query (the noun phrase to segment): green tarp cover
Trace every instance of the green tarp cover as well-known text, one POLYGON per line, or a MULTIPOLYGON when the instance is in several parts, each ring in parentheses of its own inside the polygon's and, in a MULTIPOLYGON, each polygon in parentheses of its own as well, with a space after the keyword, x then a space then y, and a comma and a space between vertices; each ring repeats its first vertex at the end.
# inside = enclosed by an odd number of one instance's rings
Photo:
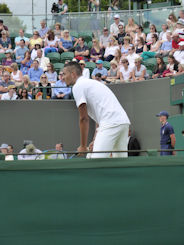
POLYGON ((143 157, 126 159, 94 159, 90 160, 82 159, 60 160, 28 161, 0 162, 0 192, 1 196, 0 203, 0 245, 184 245, 184 157, 143 157))

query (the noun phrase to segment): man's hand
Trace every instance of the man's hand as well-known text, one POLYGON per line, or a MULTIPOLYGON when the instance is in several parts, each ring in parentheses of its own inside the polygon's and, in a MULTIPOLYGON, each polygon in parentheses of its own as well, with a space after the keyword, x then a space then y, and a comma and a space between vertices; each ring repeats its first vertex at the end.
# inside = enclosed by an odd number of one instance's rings
POLYGON ((93 150, 94 141, 93 141, 89 144, 89 148, 88 146, 90 152, 94 151, 93 150))
POLYGON ((88 151, 88 148, 84 146, 79 146, 77 149, 77 151, 80 153, 77 155, 81 156, 83 155, 85 154, 83 153, 88 151))

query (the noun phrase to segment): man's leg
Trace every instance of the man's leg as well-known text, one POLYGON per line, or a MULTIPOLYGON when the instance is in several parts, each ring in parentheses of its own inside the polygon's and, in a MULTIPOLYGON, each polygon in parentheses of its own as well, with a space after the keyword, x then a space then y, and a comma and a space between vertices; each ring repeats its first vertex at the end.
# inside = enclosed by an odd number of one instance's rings
MULTIPOLYGON (((172 154, 171 150, 170 152, 162 151, 161 153, 160 151, 160 156, 165 156, 172 155, 172 154)), ((163 150, 164 149, 171 149, 170 145, 161 145, 161 149, 163 150)))

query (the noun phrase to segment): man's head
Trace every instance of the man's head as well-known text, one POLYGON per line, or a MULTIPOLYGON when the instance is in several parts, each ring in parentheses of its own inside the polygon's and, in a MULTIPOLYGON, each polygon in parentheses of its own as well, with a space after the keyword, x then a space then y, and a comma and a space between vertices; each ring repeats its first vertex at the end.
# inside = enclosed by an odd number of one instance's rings
POLYGON ((60 5, 63 4, 63 0, 58 0, 58 2, 60 5))
POLYGON ((19 35, 20 37, 24 37, 24 30, 22 29, 19 30, 19 35))
POLYGON ((135 48, 132 44, 128 49, 128 54, 132 55, 135 51, 135 48))
POLYGON ((119 14, 115 14, 114 17, 114 22, 118 25, 120 21, 120 17, 119 14))
POLYGON ((3 26, 3 22, 4 23, 2 19, 0 19, 0 26, 3 26))
POLYGON ((102 69, 103 65, 103 61, 101 60, 97 60, 96 63, 96 65, 98 69, 102 69))
POLYGON ((179 33, 174 33, 172 37, 173 41, 177 43, 179 40, 179 33))
POLYGON ((180 41, 182 42, 179 42, 178 46, 179 44, 179 50, 183 51, 184 49, 184 41, 180 41))
POLYGON ((4 145, 3 143, 0 147, 0 150, 2 154, 7 154, 8 152, 8 145, 4 143, 4 145))
POLYGON ((46 21, 45 20, 41 20, 40 24, 42 28, 45 28, 46 26, 46 21))
POLYGON ((79 63, 82 69, 82 71, 85 67, 85 61, 84 60, 80 60, 80 62, 79 63))
POLYGON ((103 34, 104 36, 108 36, 109 32, 108 34, 108 29, 109 28, 105 27, 103 29, 103 34))
POLYGON ((184 28, 184 19, 182 18, 180 18, 177 22, 177 28, 180 29, 184 28))
POLYGON ((65 64, 63 71, 63 80, 66 82, 67 86, 74 85, 77 79, 81 76, 82 76, 82 70, 80 65, 76 62, 75 62, 72 61, 67 64, 65 64))
POLYGON ((171 32, 167 32, 166 36, 168 41, 171 41, 172 37, 172 33, 171 32))
POLYGON ((184 10, 180 10, 179 15, 180 18, 183 19, 184 19, 184 10))
POLYGON ((8 145, 8 153, 13 153, 14 148, 13 147, 12 145, 8 145))
POLYGON ((163 31, 167 31, 168 27, 167 24, 162 24, 162 29, 163 31))
POLYGON ((39 65, 39 64, 38 60, 34 60, 33 63, 33 65, 34 69, 38 69, 39 65))
POLYGON ((9 82, 10 78, 10 73, 7 71, 6 70, 3 74, 3 79, 5 82, 9 82))
POLYGON ((124 26, 121 24, 118 25, 119 31, 119 33, 123 33, 124 31, 124 26))
POLYGON ((165 123, 167 120, 169 116, 168 112, 166 111, 161 111, 160 113, 155 116, 159 117, 159 119, 161 123, 165 123))
POLYGON ((98 81, 102 81, 102 77, 101 73, 97 73, 95 76, 95 79, 98 81))
POLYGON ((24 48, 25 44, 25 40, 23 39, 21 39, 20 42, 20 47, 23 48, 24 48))
POLYGON ((63 144, 61 143, 57 143, 55 147, 56 150, 58 151, 62 151, 63 149, 63 144))
POLYGON ((78 42, 80 46, 84 46, 84 38, 83 37, 79 37, 78 42))
POLYGON ((42 51, 43 50, 39 49, 37 51, 37 56, 38 58, 42 58, 42 51))

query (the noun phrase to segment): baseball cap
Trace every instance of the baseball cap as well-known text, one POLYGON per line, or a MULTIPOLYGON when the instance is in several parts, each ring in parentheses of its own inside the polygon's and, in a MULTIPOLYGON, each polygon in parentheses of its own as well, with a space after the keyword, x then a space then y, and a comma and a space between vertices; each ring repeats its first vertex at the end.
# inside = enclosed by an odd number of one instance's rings
POLYGON ((2 145, 1 143, 0 149, 8 149, 8 145, 4 143, 2 145))
POLYGON ((162 116, 166 116, 168 119, 169 115, 167 111, 161 111, 160 113, 155 116, 159 117, 162 116))
POLYGON ((97 59, 96 64, 103 64, 103 61, 102 60, 98 60, 97 59))
POLYGON ((119 14, 115 14, 114 17, 114 19, 120 19, 120 15, 119 14))
POLYGON ((10 53, 12 53, 12 50, 9 49, 5 51, 5 54, 10 53))
POLYGON ((177 44, 180 46, 184 46, 184 41, 182 41, 177 44))

